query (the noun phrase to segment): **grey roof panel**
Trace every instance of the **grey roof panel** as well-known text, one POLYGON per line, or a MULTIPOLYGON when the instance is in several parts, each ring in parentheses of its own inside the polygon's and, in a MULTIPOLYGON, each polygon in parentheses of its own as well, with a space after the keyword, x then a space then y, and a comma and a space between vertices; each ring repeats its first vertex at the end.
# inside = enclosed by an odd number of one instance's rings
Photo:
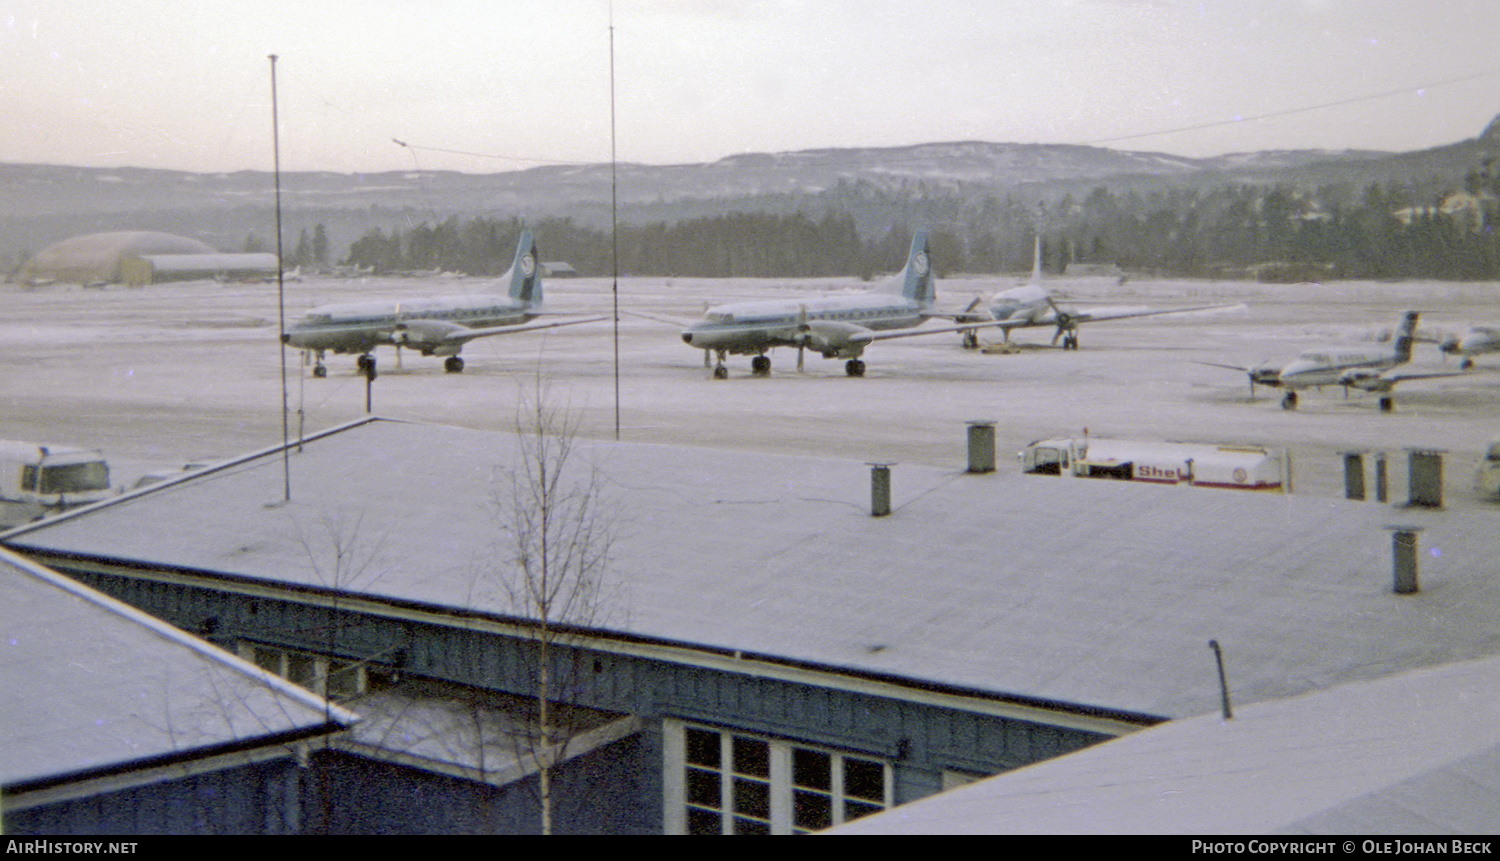
POLYGON ((1296 697, 1236 708, 1230 721, 1215 713, 1160 725, 1103 744, 926 798, 837 829, 852 834, 895 833, 1475 834, 1495 832, 1500 820, 1500 673, 1500 659, 1493 658, 1419 670, 1296 697))
POLYGON ((129 765, 139 761, 320 727, 328 720, 351 724, 355 716, 208 644, 58 574, 0 549, 0 583, 7 598, 0 606, 0 681, 7 693, 0 701, 0 785, 11 786, 129 765))
MULTIPOLYGON (((1345 681, 1500 651, 1500 581, 1492 566, 1498 536, 1483 512, 1430 512, 1340 500, 1005 474, 974 476, 915 466, 894 466, 894 514, 869 517, 869 468, 856 462, 675 447, 589 443, 578 447, 578 465, 597 464, 604 494, 619 513, 610 571, 611 600, 602 626, 622 633, 1028 698, 1164 717, 1192 716, 1216 707, 1219 693, 1208 640, 1221 641, 1236 699, 1246 702, 1301 693, 1345 681), (1407 597, 1391 593, 1390 522, 1422 523, 1422 592, 1407 597)), ((495 510, 494 470, 513 460, 516 440, 509 435, 376 419, 312 439, 290 458, 292 501, 283 505, 282 457, 269 452, 9 534, 10 547, 99 555, 499 613, 518 613, 491 574, 506 548, 495 510)))

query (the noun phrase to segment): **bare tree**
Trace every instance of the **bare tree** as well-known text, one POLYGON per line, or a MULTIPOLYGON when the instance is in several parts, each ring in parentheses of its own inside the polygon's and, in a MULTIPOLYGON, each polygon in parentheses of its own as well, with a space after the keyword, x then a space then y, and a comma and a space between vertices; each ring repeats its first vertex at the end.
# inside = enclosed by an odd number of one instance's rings
POLYGON ((553 831, 552 768, 562 760, 572 728, 571 710, 558 704, 568 699, 573 678, 566 668, 566 639, 602 621, 607 569, 615 535, 614 509, 605 498, 603 481, 597 467, 578 456, 578 415, 552 403, 540 378, 531 392, 520 395, 515 427, 516 449, 512 463, 496 468, 492 490, 499 530, 494 576, 508 596, 512 609, 529 620, 531 679, 536 710, 535 737, 528 739, 522 754, 531 758, 538 773, 542 833, 553 831))

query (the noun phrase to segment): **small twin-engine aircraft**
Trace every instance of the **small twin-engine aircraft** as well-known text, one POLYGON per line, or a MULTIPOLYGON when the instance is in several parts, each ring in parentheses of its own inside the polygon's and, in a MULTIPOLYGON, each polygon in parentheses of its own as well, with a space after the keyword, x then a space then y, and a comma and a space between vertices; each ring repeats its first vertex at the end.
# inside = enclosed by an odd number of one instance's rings
POLYGON ((1417 311, 1405 311, 1390 346, 1345 346, 1320 348, 1302 352, 1297 359, 1281 367, 1266 365, 1252 368, 1216 363, 1200 363, 1243 371, 1249 377, 1252 395, 1256 384, 1287 389, 1281 403, 1283 409, 1294 409, 1298 402, 1298 390, 1334 384, 1382 394, 1379 403, 1381 411, 1390 411, 1394 403, 1390 394, 1397 383, 1409 380, 1459 376, 1465 371, 1437 368, 1417 368, 1410 365, 1414 333, 1419 315, 1417 311))
POLYGON ((325 377, 324 352, 359 354, 358 367, 367 374, 375 367, 374 348, 381 345, 412 348, 425 356, 444 356, 446 372, 461 373, 465 364, 458 354, 466 343, 477 338, 594 322, 609 318, 589 317, 539 323, 526 322, 551 313, 544 309, 542 284, 535 240, 528 230, 521 235, 513 264, 497 284, 509 284, 508 294, 487 291, 461 295, 328 305, 315 308, 282 335, 283 343, 317 354, 313 376, 325 377))
POLYGON ((1443 340, 1439 346, 1443 353, 1462 356, 1461 368, 1466 369, 1473 367, 1475 355, 1500 351, 1500 328, 1485 326, 1472 326, 1461 335, 1452 336, 1443 340))
POLYGON ((771 363, 766 353, 773 347, 795 347, 798 351, 798 369, 803 367, 804 350, 812 349, 826 358, 845 358, 847 376, 862 377, 866 366, 860 358, 867 346, 876 341, 967 330, 996 324, 985 319, 948 327, 916 328, 930 318, 954 319, 963 313, 940 311, 934 307, 936 294, 926 233, 918 233, 913 240, 904 271, 883 288, 859 293, 793 299, 738 302, 710 307, 701 319, 682 330, 683 342, 705 352, 705 365, 713 353, 718 357, 713 376, 721 380, 729 375, 724 363, 725 354, 752 355, 752 372, 759 376, 769 375, 771 363))

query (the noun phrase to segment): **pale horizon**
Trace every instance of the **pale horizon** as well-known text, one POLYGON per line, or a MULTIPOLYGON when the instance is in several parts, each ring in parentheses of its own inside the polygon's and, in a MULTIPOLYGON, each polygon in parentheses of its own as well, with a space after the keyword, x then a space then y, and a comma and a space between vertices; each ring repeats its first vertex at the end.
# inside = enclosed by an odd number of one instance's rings
POLYGON ((275 54, 282 170, 354 173, 421 170, 496 173, 549 164, 602 164, 611 161, 611 35, 617 158, 622 163, 691 166, 739 154, 896 147, 948 142, 1084 145, 1198 158, 1270 150, 1419 150, 1475 138, 1500 111, 1493 35, 1500 31, 1500 6, 1476 0, 1395 1, 941 0, 862 2, 831 0, 564 0, 549 2, 267 0, 258 4, 97 0, 55 5, 21 0, 0 21, 9 63, 0 94, 13 131, 0 147, 0 162, 177 170, 201 173, 273 170, 270 54, 275 54))

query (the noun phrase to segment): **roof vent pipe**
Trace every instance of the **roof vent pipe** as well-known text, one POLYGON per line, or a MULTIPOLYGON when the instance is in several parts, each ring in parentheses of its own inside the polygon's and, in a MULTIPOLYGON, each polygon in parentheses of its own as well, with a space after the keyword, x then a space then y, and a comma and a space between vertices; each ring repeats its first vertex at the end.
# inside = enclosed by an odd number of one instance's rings
POLYGON ((1409 449, 1409 490, 1408 505, 1436 508, 1442 508, 1442 452, 1428 449, 1409 449))
POLYGON ((1352 451, 1343 453, 1346 499, 1363 501, 1366 497, 1363 452, 1352 451))
POLYGON ((1397 594, 1416 594, 1419 590, 1417 564, 1417 535, 1423 528, 1419 526, 1410 526, 1394 525, 1386 527, 1392 531, 1392 549, 1394 582, 1393 591, 1397 594))
POLYGON ((891 514, 891 499, 890 464, 882 463, 871 463, 871 516, 876 517, 882 517, 891 514))
POLYGON ((1387 457, 1385 452, 1376 452, 1374 462, 1374 469, 1376 489, 1376 501, 1382 503, 1388 502, 1388 480, 1387 457))
POLYGON ((977 420, 968 422, 968 473, 987 473, 995 471, 995 422, 977 420))

